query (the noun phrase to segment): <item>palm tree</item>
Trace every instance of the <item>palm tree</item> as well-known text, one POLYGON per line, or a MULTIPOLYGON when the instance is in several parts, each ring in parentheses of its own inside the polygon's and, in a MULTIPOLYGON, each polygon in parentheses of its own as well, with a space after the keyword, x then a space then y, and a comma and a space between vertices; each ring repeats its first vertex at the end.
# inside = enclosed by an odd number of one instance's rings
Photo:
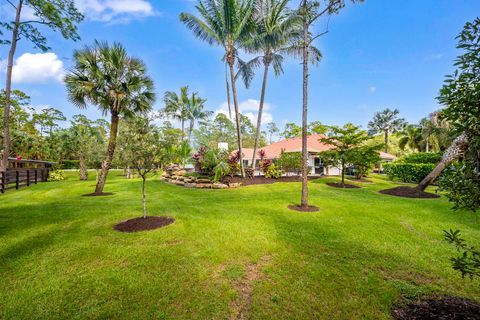
POLYGON ((102 194, 109 169, 115 152, 117 135, 119 122, 121 117, 126 118, 151 110, 151 106, 155 101, 154 85, 152 79, 146 75, 146 65, 140 60, 129 56, 122 44, 114 43, 111 47, 108 43, 96 41, 94 45, 74 52, 74 58, 75 64, 72 70, 66 76, 65 81, 69 98, 73 104, 80 108, 86 108, 88 104, 96 105, 104 115, 110 114, 111 118, 110 129, 110 134, 107 152, 96 187, 95 194, 102 194))
POLYGON ((256 10, 254 15, 256 26, 256 33, 252 38, 246 41, 245 46, 247 50, 252 53, 260 53, 260 55, 254 58, 247 63, 242 63, 239 72, 243 79, 247 88, 250 86, 254 73, 254 69, 263 64, 264 68, 262 87, 257 121, 254 148, 252 162, 252 166, 254 169, 261 132, 262 119, 268 75, 270 66, 272 66, 274 71, 275 76, 283 74, 283 68, 282 63, 284 59, 284 54, 291 52, 293 44, 298 42, 301 36, 301 17, 297 14, 291 11, 287 6, 289 0, 258 0, 256 3, 256 10))
POLYGON ((423 151, 424 141, 422 134, 422 130, 419 126, 413 125, 407 125, 402 132, 399 133, 400 137, 399 142, 399 146, 401 150, 405 150, 406 145, 413 151, 417 150, 418 151, 423 151))
POLYGON ((203 121, 207 120, 213 115, 213 111, 209 111, 203 110, 206 100, 199 97, 198 93, 193 93, 188 101, 188 104, 186 108, 186 118, 190 121, 189 128, 188 138, 191 144, 191 142, 193 129, 196 121, 203 121))
POLYGON ((165 106, 162 112, 169 117, 175 120, 180 121, 181 124, 182 140, 183 141, 185 137, 185 123, 187 119, 187 110, 189 102, 189 95, 188 90, 189 90, 188 86, 180 87, 180 94, 170 91, 165 92, 164 97, 164 102, 165 106))
POLYGON ((244 41, 251 32, 251 17, 254 10, 254 0, 207 0, 200 1, 196 7, 201 17, 186 13, 180 14, 180 20, 190 29, 194 32, 195 36, 211 45, 215 44, 222 47, 225 52, 224 56, 230 72, 230 81, 232 90, 235 112, 237 134, 238 148, 240 152, 240 159, 241 173, 244 178, 245 174, 243 163, 241 128, 240 121, 238 101, 235 79, 235 72, 234 68, 236 61, 238 49, 243 46, 244 41))
POLYGON ((385 153, 388 153, 389 135, 397 132, 403 129, 405 125, 405 120, 398 117, 399 113, 398 109, 392 110, 388 108, 380 112, 376 112, 374 116, 373 120, 368 123, 369 133, 374 134, 384 133, 385 153))

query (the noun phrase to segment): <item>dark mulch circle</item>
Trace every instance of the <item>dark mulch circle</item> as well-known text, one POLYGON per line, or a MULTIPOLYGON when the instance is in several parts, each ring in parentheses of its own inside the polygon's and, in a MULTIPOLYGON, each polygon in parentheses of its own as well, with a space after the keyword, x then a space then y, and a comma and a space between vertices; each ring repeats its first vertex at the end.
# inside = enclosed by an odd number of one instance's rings
POLYGON ((387 189, 379 191, 379 192, 383 194, 401 197, 410 198, 423 198, 428 199, 439 198, 440 196, 436 194, 424 192, 420 190, 413 188, 405 186, 401 186, 390 189, 387 189))
MULTIPOLYGON (((362 188, 358 186, 345 183, 343 188, 348 189, 357 189, 362 188)), ((328 186, 338 188, 342 188, 342 184, 340 183, 327 183, 328 186)))
POLYGON ((368 183, 373 183, 373 181, 363 178, 358 179, 356 178, 346 178, 349 180, 357 182, 368 183))
POLYGON ((392 315, 395 320, 430 320, 445 319, 452 320, 480 320, 480 304, 476 303, 472 301, 456 297, 441 297, 443 298, 429 299, 397 307, 392 310, 392 315))
POLYGON ((111 196, 115 194, 113 193, 106 192, 104 193, 93 193, 81 195, 84 197, 96 197, 111 196))
MULTIPOLYGON (((277 179, 270 179, 263 176, 256 176, 251 179, 249 178, 244 178, 237 176, 233 177, 226 177, 221 181, 226 184, 233 183, 242 183, 243 186, 262 184, 272 184, 278 182, 301 182, 302 180, 301 176, 284 176, 277 179)), ((308 177, 308 180, 314 180, 319 179, 322 177, 308 177)))
POLYGON ((291 210, 302 212, 318 212, 320 209, 318 207, 314 206, 310 206, 304 207, 297 205, 290 205, 287 207, 291 210))
POLYGON ((141 217, 132 219, 116 224, 113 228, 118 231, 128 233, 143 231, 158 229, 171 224, 176 220, 170 217, 154 216, 148 216, 145 218, 141 217))

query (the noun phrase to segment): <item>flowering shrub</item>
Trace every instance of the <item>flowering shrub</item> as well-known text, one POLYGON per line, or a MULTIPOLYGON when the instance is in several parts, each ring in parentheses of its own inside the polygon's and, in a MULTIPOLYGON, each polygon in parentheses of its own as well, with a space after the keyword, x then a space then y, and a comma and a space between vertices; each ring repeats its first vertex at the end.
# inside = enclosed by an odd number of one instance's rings
POLYGON ((58 170, 58 169, 49 173, 49 176, 48 181, 52 182, 57 181, 61 181, 65 180, 65 172, 62 170, 58 170))
POLYGON ((271 160, 267 159, 264 158, 266 158, 266 154, 265 150, 261 149, 260 151, 259 149, 258 155, 260 160, 259 164, 261 171, 265 174, 267 174, 269 168, 272 164, 273 163, 271 160))
POLYGON ((238 151, 229 157, 228 162, 228 163, 230 167, 230 175, 233 176, 239 172, 240 170, 240 165, 239 161, 240 157, 240 152, 238 151))

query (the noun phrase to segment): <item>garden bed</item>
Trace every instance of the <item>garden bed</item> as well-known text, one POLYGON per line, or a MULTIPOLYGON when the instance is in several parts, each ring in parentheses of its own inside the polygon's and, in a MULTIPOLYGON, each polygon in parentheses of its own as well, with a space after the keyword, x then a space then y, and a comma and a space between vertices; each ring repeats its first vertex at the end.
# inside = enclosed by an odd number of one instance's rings
POLYGON ((171 224, 175 221, 175 219, 168 217, 150 216, 145 217, 147 218, 142 217, 131 219, 120 223, 115 225, 114 229, 121 232, 128 233, 158 229, 171 224))
POLYGON ((421 320, 428 319, 471 320, 476 320, 480 319, 480 305, 472 301, 456 297, 443 297, 439 299, 430 299, 409 304, 395 308, 392 313, 393 318, 397 320, 421 320))
POLYGON ((343 187, 341 183, 327 183, 328 186, 336 188, 347 189, 359 189, 362 187, 354 185, 345 183, 343 187))
POLYGON ((379 191, 380 193, 399 197, 412 198, 422 198, 427 199, 440 198, 440 196, 436 194, 430 193, 425 192, 417 189, 405 186, 400 186, 398 187, 392 188, 379 191))

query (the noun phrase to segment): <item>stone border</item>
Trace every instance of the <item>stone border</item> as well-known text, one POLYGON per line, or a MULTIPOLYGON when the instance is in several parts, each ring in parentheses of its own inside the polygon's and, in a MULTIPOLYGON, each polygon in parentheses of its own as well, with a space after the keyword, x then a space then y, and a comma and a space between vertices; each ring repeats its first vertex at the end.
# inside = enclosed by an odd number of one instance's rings
POLYGON ((229 183, 231 184, 215 183, 207 179, 198 179, 194 177, 187 177, 185 170, 179 170, 171 173, 165 172, 162 176, 160 180, 173 184, 181 186, 188 188, 207 189, 222 189, 237 188, 241 186, 241 183, 229 183))

